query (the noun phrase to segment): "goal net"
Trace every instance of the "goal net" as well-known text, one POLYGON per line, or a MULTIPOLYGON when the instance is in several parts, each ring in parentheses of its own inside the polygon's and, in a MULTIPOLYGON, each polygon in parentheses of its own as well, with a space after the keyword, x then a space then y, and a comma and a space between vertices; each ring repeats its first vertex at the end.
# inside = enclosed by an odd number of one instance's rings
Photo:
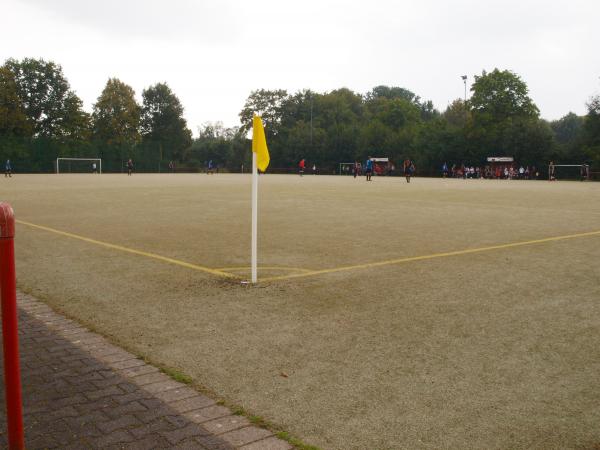
POLYGON ((549 179, 558 180, 585 180, 589 179, 590 175, 589 166, 585 165, 554 165, 554 172, 553 177, 550 171, 550 166, 548 170, 549 175, 549 179))
MULTIPOLYGON (((344 163, 339 163, 339 174, 342 175, 353 175, 354 169, 354 162, 342 162, 344 163)), ((360 164, 359 162, 359 166, 360 168, 360 164)))
POLYGON ((56 174, 65 173, 102 173, 102 160, 99 158, 57 158, 56 163, 56 174))

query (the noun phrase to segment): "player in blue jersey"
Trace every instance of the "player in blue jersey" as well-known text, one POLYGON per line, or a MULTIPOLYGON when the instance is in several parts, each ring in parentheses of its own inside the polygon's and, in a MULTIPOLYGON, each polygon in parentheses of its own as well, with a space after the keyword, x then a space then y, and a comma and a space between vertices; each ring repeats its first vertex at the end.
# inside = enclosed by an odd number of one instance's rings
POLYGON ((373 162, 371 156, 369 156, 367 160, 365 165, 366 167, 365 174, 366 172, 366 179, 367 181, 371 181, 371 179, 373 168, 373 162))

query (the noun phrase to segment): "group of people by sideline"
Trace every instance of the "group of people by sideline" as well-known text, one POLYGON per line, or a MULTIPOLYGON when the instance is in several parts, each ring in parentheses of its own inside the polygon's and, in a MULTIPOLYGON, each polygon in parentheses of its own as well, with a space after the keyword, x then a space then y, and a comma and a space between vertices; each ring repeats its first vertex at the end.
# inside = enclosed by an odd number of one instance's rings
MULTIPOLYGON (((536 166, 522 165, 517 166, 514 164, 502 164, 479 166, 458 165, 454 164, 450 167, 444 162, 441 169, 443 178, 482 179, 528 180, 538 180, 542 175, 536 166)), ((589 180, 591 174, 589 165, 586 163, 579 165, 567 165, 567 167, 579 167, 580 181, 589 180)), ((548 166, 548 180, 552 181, 556 181, 556 165, 551 160, 548 166)))
MULTIPOLYGON (((379 171, 378 171, 373 159, 370 155, 363 165, 359 161, 355 161, 352 167, 352 174, 354 178, 365 174, 366 181, 372 181, 372 175, 375 173, 380 175, 386 172, 379 167, 379 171)), ((415 166, 413 161, 407 158, 407 159, 403 161, 402 168, 404 176, 408 184, 411 179, 415 172, 415 166)), ((393 164, 388 162, 387 167, 387 174, 391 176, 396 167, 393 164)))
MULTIPOLYGON (((407 183, 410 183, 411 179, 415 172, 415 166, 412 160, 407 158, 403 163, 402 167, 404 176, 406 179, 407 183)), ((372 181, 372 175, 375 170, 373 159, 370 155, 366 161, 364 165, 364 173, 366 176, 366 181, 372 181)), ((358 161, 355 161, 353 168, 353 175, 355 179, 360 175, 363 167, 358 161)), ((388 174, 391 174, 392 170, 388 170, 388 174)))
POLYGON ((538 169, 534 166, 522 166, 517 167, 511 164, 478 166, 459 165, 453 164, 450 168, 445 161, 442 167, 442 178, 480 179, 513 179, 530 180, 539 179, 540 173, 538 169))
MULTIPOLYGON (((517 167, 514 163, 479 166, 460 164, 453 164, 449 166, 445 161, 441 168, 442 178, 474 179, 539 180, 541 174, 536 166, 522 165, 517 167)), ((391 176, 396 167, 385 158, 386 167, 374 161, 382 161, 369 156, 363 165, 357 160, 352 164, 346 164, 344 171, 348 172, 349 167, 354 179, 365 174, 367 182, 372 180, 373 173, 381 175, 386 172, 391 176)), ((402 170, 407 183, 411 183, 411 179, 415 172, 415 163, 407 157, 402 164, 402 170)), ((579 167, 580 181, 589 180, 592 173, 588 162, 580 165, 567 165, 567 167, 579 167)), ((556 164, 550 160, 548 167, 548 180, 556 181, 556 164)), ((206 173, 212 174, 220 170, 210 159, 206 164, 207 168, 206 173)), ((306 169, 306 161, 303 157, 298 163, 298 172, 300 176, 304 176, 306 169)), ((5 161, 5 177, 12 177, 13 169, 10 159, 5 161)), ((130 177, 134 170, 133 161, 130 157, 126 163, 127 173, 130 177)), ((95 161, 91 164, 91 173, 98 173, 98 167, 95 161)), ((170 160, 168 168, 171 173, 175 172, 175 163, 170 160)), ((316 175, 318 173, 316 164, 312 164, 312 174, 316 175)))
MULTIPOLYGON (((372 158, 370 155, 366 160, 364 164, 356 160, 350 167, 350 171, 354 178, 365 175, 367 181, 372 181, 373 174, 382 175, 386 173, 391 176, 395 169, 394 165, 386 159, 387 165, 384 166, 376 165, 377 158, 372 158)), ((411 178, 415 172, 415 167, 414 162, 410 159, 406 159, 403 163, 402 167, 407 183, 410 183, 411 178)), ((304 175, 306 168, 306 161, 303 157, 298 164, 298 172, 300 176, 304 175)), ((318 173, 316 164, 313 164, 312 169, 312 173, 316 175, 318 173)), ((349 165, 348 164, 344 166, 344 171, 349 172, 348 169, 349 165)))

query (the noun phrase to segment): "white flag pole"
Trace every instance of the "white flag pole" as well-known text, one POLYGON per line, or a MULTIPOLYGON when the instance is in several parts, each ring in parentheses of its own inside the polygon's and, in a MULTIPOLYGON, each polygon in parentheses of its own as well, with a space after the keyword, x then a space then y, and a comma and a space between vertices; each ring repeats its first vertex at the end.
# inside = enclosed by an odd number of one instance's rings
POLYGON ((257 154, 252 151, 252 219, 251 260, 251 283, 257 283, 257 220, 258 198, 258 182, 257 159, 257 154))

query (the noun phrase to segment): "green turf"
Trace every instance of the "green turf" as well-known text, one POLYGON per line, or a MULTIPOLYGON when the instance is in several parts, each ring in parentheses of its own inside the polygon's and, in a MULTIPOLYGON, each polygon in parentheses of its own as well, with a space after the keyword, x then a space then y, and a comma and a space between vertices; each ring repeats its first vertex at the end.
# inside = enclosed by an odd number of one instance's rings
MULTIPOLYGON (((174 367, 217 396, 313 445, 326 449, 442 448, 548 448, 591 447, 600 441, 600 264, 600 234, 399 264, 388 264, 264 283, 252 287, 230 279, 19 224, 17 228, 18 285, 163 367, 174 367)), ((259 278, 287 275, 596 231, 600 231, 600 183, 416 179, 408 186, 402 178, 376 178, 370 183, 349 177, 282 176, 268 175, 260 178, 259 253, 259 278)), ((12 202, 18 219, 127 248, 248 277, 250 238, 250 177, 238 175, 103 175, 15 176, 1 185, 1 199, 12 202)))

